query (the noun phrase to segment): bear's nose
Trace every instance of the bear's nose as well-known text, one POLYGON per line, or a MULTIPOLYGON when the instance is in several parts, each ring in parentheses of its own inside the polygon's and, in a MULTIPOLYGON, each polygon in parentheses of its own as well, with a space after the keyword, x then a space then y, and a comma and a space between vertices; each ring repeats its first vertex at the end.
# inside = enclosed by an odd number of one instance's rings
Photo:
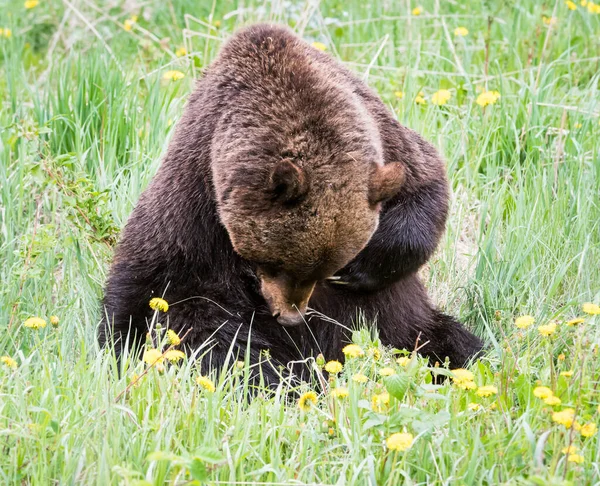
POLYGON ((300 325, 304 322, 302 314, 296 310, 292 312, 279 313, 279 315, 275 315, 279 324, 285 327, 294 327, 300 325))

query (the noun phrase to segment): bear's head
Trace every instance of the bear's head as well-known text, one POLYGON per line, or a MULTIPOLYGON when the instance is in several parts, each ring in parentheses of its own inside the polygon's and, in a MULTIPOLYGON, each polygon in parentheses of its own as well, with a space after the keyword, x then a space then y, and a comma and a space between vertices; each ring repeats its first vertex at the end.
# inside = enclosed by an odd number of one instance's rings
POLYGON ((404 181, 404 169, 402 163, 389 163, 385 165, 364 158, 364 153, 346 153, 320 163, 305 160, 301 154, 285 153, 265 163, 264 155, 255 150, 250 157, 254 162, 238 160, 227 168, 228 164, 216 164, 224 170, 214 170, 219 215, 228 233, 234 249, 240 256, 254 264, 261 283, 261 292, 272 314, 281 325, 291 326, 301 324, 316 283, 331 276, 346 265, 365 247, 378 225, 381 203, 396 194, 404 181))

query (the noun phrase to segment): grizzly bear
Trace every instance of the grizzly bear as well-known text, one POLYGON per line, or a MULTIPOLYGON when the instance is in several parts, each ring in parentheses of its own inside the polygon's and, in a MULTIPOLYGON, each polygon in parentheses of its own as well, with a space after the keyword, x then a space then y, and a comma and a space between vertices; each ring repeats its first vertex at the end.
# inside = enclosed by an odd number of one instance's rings
MULTIPOLYGON (((255 365, 266 360, 261 351, 268 350, 268 366, 260 366, 266 383, 278 383, 285 367, 321 353, 328 359, 342 359, 342 347, 349 341, 348 328, 357 325, 359 315, 376 325, 382 343, 398 348, 419 349, 420 354, 459 368, 480 351, 483 343, 456 320, 438 311, 430 302, 416 271, 431 257, 445 228, 449 194, 444 164, 434 148, 413 131, 399 124, 372 90, 330 56, 314 48, 282 26, 255 25, 240 31, 227 41, 190 96, 158 173, 140 198, 123 231, 110 271, 103 300, 104 314, 99 331, 100 343, 113 342, 118 356, 125 346, 142 342, 153 313, 148 304, 151 297, 163 297, 171 304, 163 322, 186 337, 184 344, 189 352, 202 348, 199 358, 204 369, 221 366, 232 354, 255 365)), ((306 364, 288 368, 301 377, 306 364)))

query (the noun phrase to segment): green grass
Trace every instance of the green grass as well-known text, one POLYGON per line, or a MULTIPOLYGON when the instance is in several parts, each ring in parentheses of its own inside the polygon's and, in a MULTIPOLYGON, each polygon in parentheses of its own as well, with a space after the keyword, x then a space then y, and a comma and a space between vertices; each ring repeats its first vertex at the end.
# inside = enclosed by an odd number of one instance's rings
MULTIPOLYGON (((583 302, 600 302, 600 18, 580 5, 573 12, 562 2, 515 1, 449 2, 423 0, 419 17, 410 14, 416 3, 343 1, 297 2, 150 0, 132 12, 103 0, 42 1, 28 11, 21 1, 1 0, 0 7, 0 217, 0 354, 16 359, 16 370, 0 363, 0 484, 188 484, 193 479, 215 483, 320 484, 596 484, 600 483, 599 433, 588 438, 553 421, 551 412, 573 407, 580 424, 600 422, 600 371, 598 357, 600 317, 587 317, 584 323, 570 328, 564 321, 580 315, 583 302), (378 361, 370 357, 352 359, 332 386, 349 386, 349 397, 336 400, 316 382, 304 387, 318 391, 318 405, 305 413, 282 395, 261 394, 249 404, 243 399, 247 369, 235 368, 221 377, 213 394, 198 388, 194 364, 188 360, 161 373, 152 368, 129 388, 134 373, 143 374, 144 363, 132 363, 121 377, 116 374, 112 356, 99 351, 95 339, 102 286, 119 230, 155 171, 196 76, 215 55, 223 39, 239 27, 258 20, 272 20, 295 26, 310 41, 324 42, 330 52, 366 78, 404 124, 426 135, 445 155, 454 196, 447 234, 424 276, 440 305, 459 316, 490 344, 488 354, 471 368, 477 385, 496 385, 498 394, 485 398, 450 383, 432 386, 427 364, 415 358, 407 368, 398 365, 388 349, 378 361), (387 450, 384 440, 397 431, 414 435, 414 444, 406 453, 387 450), (23 326, 26 318, 59 316, 60 324, 35 331, 23 326), (532 394, 538 384, 550 387, 563 404, 551 407, 532 394), (500 100, 484 109, 474 102, 482 90, 499 90, 500 100), (431 95, 439 89, 449 89, 453 96, 445 106, 432 106, 431 95), (387 389, 392 395, 389 406, 373 409, 372 396, 387 389), (523 314, 535 315, 536 323, 525 331, 515 327, 514 318, 523 314), (555 335, 542 337, 536 327, 554 318, 559 322, 555 335), (567 461, 562 449, 572 443, 584 459, 582 464, 567 461), (169 69, 187 74, 181 81, 166 81, 161 77, 169 69), (356 384, 349 378, 359 370, 372 378, 367 384, 356 384), (390 366, 398 375, 382 379, 377 370, 390 366), (129 32, 122 23, 133 15, 140 17, 129 32), (466 38, 453 35, 459 25, 470 30, 466 38), (413 101, 421 90, 428 103, 420 106, 413 101), (176 58, 175 51, 185 45, 190 56, 176 58), (542 16, 558 18, 550 28, 542 16)), ((364 331, 355 337, 364 349, 377 346, 364 331)))

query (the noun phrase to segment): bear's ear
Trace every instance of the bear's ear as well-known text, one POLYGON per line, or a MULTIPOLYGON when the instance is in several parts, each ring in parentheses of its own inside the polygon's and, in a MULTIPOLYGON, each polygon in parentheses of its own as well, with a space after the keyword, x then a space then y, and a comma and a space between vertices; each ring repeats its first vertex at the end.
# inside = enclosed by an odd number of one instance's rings
POLYGON ((273 198, 286 202, 292 202, 297 200, 304 196, 308 191, 308 183, 304 171, 293 163, 287 160, 284 160, 277 163, 270 173, 268 184, 268 189, 273 198))
POLYGON ((376 204, 394 196, 399 192, 405 180, 405 172, 404 165, 399 162, 393 162, 382 166, 377 166, 371 178, 369 190, 369 200, 371 204, 376 204))

